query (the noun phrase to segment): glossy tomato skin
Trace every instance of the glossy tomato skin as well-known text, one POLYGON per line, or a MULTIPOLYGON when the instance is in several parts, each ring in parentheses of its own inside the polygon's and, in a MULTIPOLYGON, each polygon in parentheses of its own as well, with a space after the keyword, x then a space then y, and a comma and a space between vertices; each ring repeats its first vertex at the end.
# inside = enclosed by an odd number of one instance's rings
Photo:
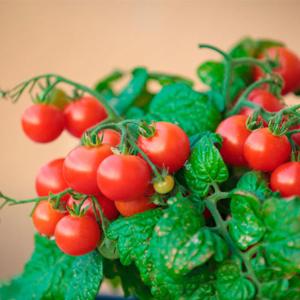
POLYGON ((119 132, 115 130, 111 129, 102 129, 98 134, 101 139, 102 137, 102 142, 103 144, 107 144, 113 147, 117 147, 119 145, 121 138, 121 136, 119 132))
POLYGON ((56 107, 52 105, 42 104, 34 104, 26 109, 23 114, 21 122, 24 133, 32 140, 39 143, 45 143, 50 142, 56 139, 62 132, 65 126, 65 124, 63 112, 56 107))
POLYGON ((154 136, 147 138, 140 135, 137 141, 137 145, 147 154, 149 158, 154 164, 160 168, 165 168, 171 173, 175 172, 182 168, 189 156, 190 152, 190 145, 188 137, 184 131, 178 126, 174 124, 167 122, 157 122, 153 124, 155 131, 154 136))
POLYGON ((237 166, 246 166, 247 163, 244 157, 244 144, 251 132, 246 127, 247 116, 241 115, 236 115, 228 118, 222 121, 219 125, 216 131, 223 139, 222 148, 221 146, 220 152, 225 162, 230 165, 237 166))
MULTIPOLYGON (((64 158, 53 160, 41 167, 36 177, 35 185, 36 191, 38 196, 46 196, 50 194, 50 192, 54 194, 61 192, 68 188, 68 186, 63 176, 63 168, 64 158)), ((69 198, 69 194, 62 197, 63 202, 69 198)))
MULTIPOLYGON (((99 195, 94 197, 98 198, 97 199, 98 203, 99 203, 106 218, 111 221, 116 219, 119 215, 119 214, 118 210, 117 210, 114 202, 108 199, 102 195, 99 195)), ((88 207, 86 214, 92 217, 96 217, 95 216, 93 208, 92 199, 89 197, 84 203, 82 206, 82 209, 88 207)), ((71 208, 72 208, 74 203, 79 204, 81 200, 75 200, 75 199, 71 197, 68 199, 67 206, 71 208)), ((100 214, 97 215, 100 217, 100 214)))
POLYGON ((270 182, 271 190, 280 192, 281 196, 285 197, 296 196, 300 196, 300 162, 288 162, 286 163, 281 165, 274 170, 271 175, 270 182))
POLYGON ((122 216, 128 217, 151 209, 153 209, 157 206, 155 204, 151 202, 150 198, 146 196, 142 196, 134 200, 123 202, 125 201, 115 201, 116 207, 122 216))
MULTIPOLYGON (((295 143, 299 146, 300 146, 300 133, 296 133, 292 135, 292 138, 295 143)), ((295 130, 300 129, 300 125, 298 125, 293 128, 291 128, 291 130, 295 130)))
POLYGON ((74 136, 80 138, 84 132, 89 128, 93 126, 107 118, 107 114, 105 109, 103 105, 96 99, 92 97, 86 96, 76 101, 72 102, 65 108, 64 112, 66 123, 66 129, 74 136))
POLYGON ((251 169, 267 172, 272 171, 280 165, 286 162, 290 158, 291 152, 291 147, 289 141, 285 135, 281 136, 274 136, 268 128, 261 128, 252 132, 247 139, 244 145, 244 155, 249 166, 251 169))
MULTIPOLYGON (((261 55, 260 58, 268 57, 272 59, 278 59, 279 63, 279 67, 275 68, 274 72, 278 74, 283 78, 284 82, 282 93, 286 94, 290 92, 295 91, 300 88, 300 60, 298 56, 290 50, 284 47, 272 47, 266 50, 265 54, 261 55)), ((254 72, 255 76, 256 81, 257 80, 264 76, 263 72, 260 68, 256 67, 254 72)))
MULTIPOLYGON (((249 95, 248 100, 256 104, 257 104, 263 108, 267 111, 272 112, 277 112, 284 108, 284 105, 271 93, 266 90, 258 89, 254 89, 249 95)), ((254 110, 248 107, 243 107, 239 113, 248 116, 250 116, 254 110)))
POLYGON ((32 215, 32 219, 35 227, 38 232, 43 235, 50 237, 54 235, 55 228, 57 224, 66 214, 67 213, 57 210, 53 209, 51 205, 48 201, 44 200, 37 205, 32 215))
POLYGON ((112 154, 111 150, 109 145, 103 144, 102 145, 93 147, 83 146, 79 146, 74 149, 69 153, 65 159, 63 167, 63 175, 69 187, 80 193, 83 193, 89 195, 98 195, 100 192, 97 183, 96 177, 98 165, 107 157, 112 154))
POLYGON ((137 156, 131 155, 122 155, 112 155, 106 158, 100 165, 97 172, 97 180, 98 186, 103 195, 109 199, 115 201, 129 201, 145 194, 146 191, 149 186, 151 179, 151 175, 149 167, 143 159, 137 156))
POLYGON ((55 230, 55 238, 57 245, 60 249, 60 250, 69 255, 78 256, 86 254, 94 250, 97 246, 100 241, 101 233, 98 225, 95 219, 87 215, 81 217, 68 215, 61 219, 58 223, 55 230))

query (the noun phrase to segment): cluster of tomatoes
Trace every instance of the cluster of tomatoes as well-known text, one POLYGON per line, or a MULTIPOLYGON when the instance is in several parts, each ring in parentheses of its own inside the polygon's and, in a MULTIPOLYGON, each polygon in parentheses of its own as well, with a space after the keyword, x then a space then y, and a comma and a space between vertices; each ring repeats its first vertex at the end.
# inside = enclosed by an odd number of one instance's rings
MULTIPOLYGON (((54 238, 59 248, 64 252, 70 255, 83 255, 95 249, 101 240, 101 224, 105 218, 111 221, 117 218, 120 214, 126 217, 157 207, 152 201, 152 196, 156 193, 164 195, 170 192, 174 187, 174 179, 172 174, 182 168, 188 158, 190 151, 189 139, 183 130, 175 124, 164 122, 157 122, 151 125, 151 136, 139 135, 135 141, 138 151, 133 153, 128 147, 121 151, 121 132, 110 128, 100 130, 97 134, 99 138, 95 143, 83 143, 75 148, 64 158, 56 159, 43 166, 36 177, 36 191, 39 196, 47 199, 38 202, 33 212, 32 217, 35 227, 39 233, 54 238), (153 166, 159 170, 158 175, 153 173, 153 166), (141 152, 150 160, 145 161, 141 152)), ((64 127, 76 137, 82 137, 83 133, 92 126, 102 122, 107 116, 105 109, 96 99, 89 97, 84 97, 65 105, 64 110, 52 104, 34 104, 25 111, 22 121, 24 131, 31 139, 37 142, 48 142, 57 137, 64 127)))
MULTIPOLYGON (((290 161, 292 157, 292 149, 290 141, 285 134, 279 133, 269 128, 267 122, 260 117, 258 119, 264 127, 252 131, 247 128, 247 117, 252 115, 253 109, 247 107, 243 107, 238 114, 230 117, 222 121, 216 131, 223 137, 223 144, 220 150, 222 157, 227 164, 240 167, 247 167, 259 171, 270 173, 270 186, 273 191, 279 192, 284 197, 300 195, 300 162, 296 161, 290 161)), ((300 86, 300 60, 296 55, 286 48, 282 47, 275 47, 267 50, 265 54, 260 58, 269 58, 277 60, 279 66, 273 70, 282 77, 284 83, 282 93, 284 95, 290 92, 299 90, 300 86)), ((275 113, 283 109, 285 106, 282 102, 266 89, 254 89, 249 95, 248 100, 256 104, 268 112, 275 113)), ((300 133, 295 133, 292 137, 294 143, 300 146, 300 133)), ((262 76, 262 72, 260 68, 255 68, 255 77, 257 80, 262 76)), ((280 125, 289 120, 283 117, 280 125)), ((299 125, 291 129, 299 129, 299 125)))

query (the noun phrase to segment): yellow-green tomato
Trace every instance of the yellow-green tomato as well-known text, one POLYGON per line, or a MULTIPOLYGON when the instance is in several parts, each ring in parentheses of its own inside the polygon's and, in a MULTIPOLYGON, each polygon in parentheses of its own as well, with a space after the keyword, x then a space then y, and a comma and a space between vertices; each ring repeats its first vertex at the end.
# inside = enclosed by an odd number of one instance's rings
POLYGON ((167 175, 163 180, 155 182, 153 185, 155 191, 160 194, 164 194, 168 193, 173 189, 175 184, 173 176, 169 175, 167 175))
POLYGON ((63 90, 54 88, 49 94, 49 103, 55 106, 60 109, 64 109, 70 102, 70 98, 69 97, 63 90))

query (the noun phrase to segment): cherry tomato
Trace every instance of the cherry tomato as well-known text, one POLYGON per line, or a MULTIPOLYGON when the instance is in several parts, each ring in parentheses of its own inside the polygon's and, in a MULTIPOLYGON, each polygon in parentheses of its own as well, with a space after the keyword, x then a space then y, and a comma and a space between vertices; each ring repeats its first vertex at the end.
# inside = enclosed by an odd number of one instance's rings
POLYGON ((155 208, 156 206, 155 204, 151 202, 150 198, 146 196, 142 196, 134 200, 125 202, 121 201, 115 201, 116 207, 122 216, 128 217, 138 213, 141 213, 148 210, 155 208))
POLYGON ((247 139, 244 145, 244 155, 248 163, 249 167, 255 170, 266 171, 264 172, 272 171, 280 165, 285 162, 290 158, 291 151, 291 147, 289 141, 285 135, 281 136, 277 136, 273 135, 271 131, 267 128, 261 128, 252 132, 247 139))
POLYGON ((149 186, 151 179, 151 174, 148 165, 144 160, 137 156, 131 155, 112 155, 103 160, 98 169, 97 174, 97 178, 98 186, 102 193, 104 195, 108 198, 115 201, 129 201, 145 194, 145 192, 149 186))
MULTIPOLYGON (((102 195, 98 195, 97 197, 96 195, 97 200, 100 205, 105 216, 108 220, 114 220, 118 217, 119 213, 116 207, 114 202, 106 198, 102 195)), ((88 207, 86 214, 92 217, 96 217, 95 216, 93 208, 92 199, 89 197, 90 198, 86 199, 81 208, 83 209, 87 207, 88 207)), ((74 203, 79 204, 81 200, 76 200, 72 197, 70 197, 67 202, 67 206, 71 208, 73 207, 74 203)), ((100 214, 97 215, 100 217, 100 214)))
POLYGON ((236 115, 228 118, 222 121, 219 125, 216 132, 222 136, 223 140, 222 146, 220 152, 225 162, 230 165, 239 166, 245 166, 247 165, 246 161, 244 157, 244 144, 251 132, 246 127, 247 116, 241 115, 236 115))
POLYGON ((44 143, 50 142, 54 140, 61 134, 63 130, 65 125, 63 112, 54 106, 45 104, 34 104, 25 110, 22 116, 22 126, 23 130, 28 137, 35 142, 44 143))
POLYGON ((64 212, 54 209, 48 201, 44 200, 45 201, 40 201, 36 207, 32 215, 32 219, 35 227, 38 232, 43 235, 45 235, 49 237, 54 235, 55 228, 59 220, 63 218, 66 214, 66 212, 64 212))
POLYGON ((60 89, 55 88, 53 89, 52 89, 48 96, 49 103, 55 106, 60 109, 64 109, 70 102, 70 98, 68 96, 64 91, 60 89))
MULTIPOLYGON (((299 146, 300 146, 300 133, 296 133, 292 135, 292 138, 295 143, 299 146)), ((293 130, 300 129, 300 125, 298 125, 292 128, 290 129, 293 130)))
POLYGON ((157 122, 153 124, 155 131, 154 136, 147 138, 140 135, 137 141, 137 145, 147 154, 149 158, 154 164, 160 168, 165 168, 171 173, 175 172, 182 168, 184 164, 188 158, 190 153, 190 145, 188 137, 184 131, 178 126, 174 124, 166 122, 157 122))
MULTIPOLYGON (((63 176, 63 167, 64 159, 62 158, 51 161, 45 165, 41 167, 36 177, 35 186, 38 196, 47 196, 50 192, 55 194, 63 191, 68 188, 68 186, 63 176)), ((69 197, 69 195, 66 195, 61 198, 61 200, 66 201, 69 197)))
POLYGON ((96 177, 98 165, 107 157, 112 154, 111 150, 109 145, 103 144, 97 147, 79 146, 77 147, 70 152, 65 159, 63 167, 63 175, 69 187, 80 193, 96 195, 100 193, 97 183, 96 177))
POLYGON ((286 163, 281 165, 274 170, 271 175, 270 182, 271 189, 274 191, 278 191, 283 197, 296 196, 300 196, 300 162, 288 162, 286 163))
POLYGON ((103 105, 96 99, 92 97, 85 96, 76 101, 69 104, 65 109, 66 129, 73 135, 80 138, 84 132, 89 128, 93 126, 107 118, 107 114, 105 109, 103 105))
POLYGON ((170 175, 168 175, 161 181, 154 182, 153 186, 155 191, 160 194, 164 194, 168 193, 173 189, 175 184, 174 177, 170 175))
POLYGON ((65 253, 74 256, 78 256, 86 254, 94 250, 97 246, 99 242, 101 237, 101 233, 98 225, 94 218, 87 215, 81 216, 82 217, 68 215, 61 219, 58 223, 55 230, 55 239, 58 247, 65 253))
MULTIPOLYGON (((267 111, 272 112, 276 112, 281 110, 284 106, 274 95, 266 90, 258 89, 254 89, 250 94, 248 98, 248 100, 252 102, 257 104, 267 111)), ((248 107, 243 107, 239 113, 248 116, 250 116, 254 110, 248 107)))
POLYGON ((103 144, 107 144, 113 147, 114 147, 118 146, 120 142, 121 136, 119 132, 111 129, 102 129, 98 134, 101 139, 102 137, 102 142, 103 144))
MULTIPOLYGON (((300 88, 300 60, 298 56, 290 50, 284 47, 272 47, 267 49, 265 53, 259 57, 263 59, 267 57, 273 59, 277 59, 279 63, 278 67, 274 69, 274 72, 278 74, 283 78, 284 82, 282 93, 285 94, 296 90, 300 88)), ((260 68, 256 67, 255 70, 255 79, 257 80, 264 76, 263 72, 260 68)))

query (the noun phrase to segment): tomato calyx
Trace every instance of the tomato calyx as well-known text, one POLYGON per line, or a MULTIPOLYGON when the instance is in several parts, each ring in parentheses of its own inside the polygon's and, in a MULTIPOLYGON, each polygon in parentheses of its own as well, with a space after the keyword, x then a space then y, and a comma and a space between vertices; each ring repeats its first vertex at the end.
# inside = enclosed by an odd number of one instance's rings
POLYGON ((148 124, 144 121, 141 121, 139 125, 139 134, 144 137, 146 138, 150 138, 154 136, 156 131, 155 126, 154 124, 148 124))
POLYGON ((84 216, 87 212, 89 208, 89 206, 83 207, 83 206, 85 202, 88 198, 88 196, 85 196, 77 194, 72 194, 72 197, 76 200, 80 201, 79 203, 75 202, 73 203, 72 207, 68 206, 66 208, 70 215, 75 216, 81 217, 84 216))

